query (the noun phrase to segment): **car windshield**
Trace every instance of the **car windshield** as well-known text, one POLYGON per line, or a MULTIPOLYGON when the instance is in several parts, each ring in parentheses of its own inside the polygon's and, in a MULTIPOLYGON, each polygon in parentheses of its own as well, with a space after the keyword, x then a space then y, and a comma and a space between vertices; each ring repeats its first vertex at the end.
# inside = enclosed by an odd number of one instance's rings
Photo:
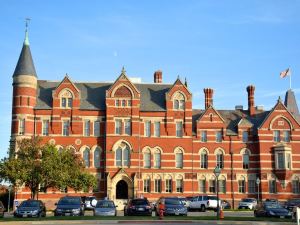
POLYGON ((168 205, 182 205, 182 202, 180 200, 176 199, 165 199, 165 204, 168 205))
POLYGON ((80 198, 63 198, 59 200, 58 204, 61 205, 71 205, 80 204, 81 202, 80 203, 80 198))
POLYGON ((147 200, 143 199, 136 199, 132 200, 131 204, 134 205, 149 205, 149 202, 147 200))
POLYGON ((215 196, 208 196, 206 197, 210 200, 217 200, 217 197, 215 196))
POLYGON ((290 199, 292 200, 288 200, 288 203, 300 203, 300 199, 290 199))
POLYGON ((39 206, 39 202, 37 201, 26 201, 22 202, 23 203, 19 206, 22 207, 38 207, 39 206))
POLYGON ((255 200, 253 199, 242 199, 242 202, 255 202, 255 200))
POLYGON ((270 209, 282 209, 283 207, 281 205, 277 204, 265 204, 265 208, 270 209))
POLYGON ((114 208, 114 203, 111 201, 98 201, 96 207, 97 208, 114 208))

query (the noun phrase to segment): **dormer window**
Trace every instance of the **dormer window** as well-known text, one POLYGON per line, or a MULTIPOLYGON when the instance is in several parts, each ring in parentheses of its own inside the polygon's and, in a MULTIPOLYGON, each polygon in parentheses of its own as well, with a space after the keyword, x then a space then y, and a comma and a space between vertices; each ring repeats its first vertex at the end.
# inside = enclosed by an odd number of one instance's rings
POLYGON ((63 90, 61 94, 60 93, 61 103, 61 107, 64 108, 72 108, 73 102, 73 97, 72 93, 68 90, 63 90))
POLYGON ((174 93, 173 100, 173 106, 174 110, 184 110, 185 108, 185 98, 183 94, 179 92, 178 91, 175 95, 174 93))

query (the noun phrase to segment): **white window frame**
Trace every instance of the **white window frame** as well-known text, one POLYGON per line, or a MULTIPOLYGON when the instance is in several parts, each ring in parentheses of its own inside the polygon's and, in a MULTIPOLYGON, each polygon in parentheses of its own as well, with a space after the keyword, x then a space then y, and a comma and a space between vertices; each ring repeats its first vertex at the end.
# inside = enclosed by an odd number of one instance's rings
POLYGON ((181 121, 176 121, 176 137, 180 137, 179 138, 183 137, 183 122, 181 121))
POLYGON ((100 130, 100 122, 101 121, 98 120, 94 121, 94 129, 93 133, 95 137, 99 137, 101 135, 100 130), (96 125, 97 124, 99 125, 96 125))
POLYGON ((70 136, 70 121, 68 120, 63 120, 62 123, 62 136, 70 136), (68 127, 65 126, 66 124, 67 126, 68 127))
POLYGON ((154 136, 156 137, 160 137, 160 121, 155 121, 154 124, 154 136))
POLYGON ((144 125, 145 123, 145 137, 151 137, 151 121, 147 120, 149 121, 145 121, 144 125))

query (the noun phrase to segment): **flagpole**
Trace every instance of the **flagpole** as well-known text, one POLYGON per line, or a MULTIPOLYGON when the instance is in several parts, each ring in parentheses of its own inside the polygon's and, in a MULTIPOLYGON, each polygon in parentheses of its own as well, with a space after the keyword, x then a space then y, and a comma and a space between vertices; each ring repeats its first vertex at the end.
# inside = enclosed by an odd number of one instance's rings
POLYGON ((290 91, 292 88, 292 82, 291 81, 292 77, 292 73, 291 72, 289 78, 290 76, 290 91))

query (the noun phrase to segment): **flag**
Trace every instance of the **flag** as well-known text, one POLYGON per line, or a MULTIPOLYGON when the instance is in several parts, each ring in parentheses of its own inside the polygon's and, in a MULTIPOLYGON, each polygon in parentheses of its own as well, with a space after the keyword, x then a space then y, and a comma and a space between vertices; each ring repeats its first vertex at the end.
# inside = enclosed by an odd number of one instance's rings
POLYGON ((287 76, 291 75, 291 72, 289 68, 285 70, 280 73, 280 78, 283 78, 287 76))

